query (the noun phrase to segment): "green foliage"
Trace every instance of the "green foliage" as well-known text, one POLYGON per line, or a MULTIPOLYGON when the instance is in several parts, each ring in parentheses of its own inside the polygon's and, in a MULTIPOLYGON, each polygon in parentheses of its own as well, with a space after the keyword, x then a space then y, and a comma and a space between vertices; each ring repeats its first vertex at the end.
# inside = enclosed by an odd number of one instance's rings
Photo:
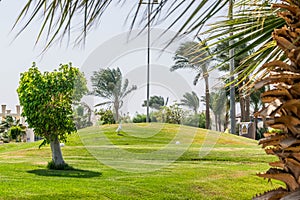
MULTIPOLYGON (((150 108, 158 110, 168 102, 165 103, 164 98, 162 96, 158 96, 154 95, 155 96, 151 96, 149 100, 149 106, 150 108)), ((145 107, 147 106, 147 100, 144 100, 144 104, 143 102, 142 106, 145 107)))
POLYGON ((0 125, 0 139, 1 139, 6 142, 8 142, 12 139, 17 141, 17 142, 21 141, 22 135, 23 137, 26 133, 26 127, 21 124, 20 125, 20 120, 17 120, 13 117, 9 115, 4 118, 0 125))
POLYGON ((109 109, 100 109, 96 114, 100 116, 100 123, 103 124, 114 124, 116 123, 114 117, 113 112, 109 109))
POLYGON ((184 125, 196 127, 201 128, 205 128, 205 123, 206 118, 205 113, 199 113, 201 114, 196 114, 187 116, 183 119, 183 123, 184 125))
MULTIPOLYGON (((144 114, 137 114, 133 119, 133 123, 145 123, 146 121, 147 116, 144 114)), ((151 122, 151 119, 148 120, 151 122)))
POLYGON ((15 140, 17 141, 21 141, 21 137, 25 135, 26 133, 25 134, 25 130, 24 126, 22 129, 22 127, 18 125, 16 126, 12 126, 9 130, 8 134, 10 138, 15 140))
POLYGON ((83 75, 78 68, 72 67, 71 64, 60 65, 59 69, 52 72, 47 72, 41 73, 36 66, 34 62, 33 65, 27 72, 22 73, 17 91, 18 92, 20 104, 23 108, 22 116, 26 117, 26 120, 30 128, 34 128, 35 134, 43 137, 47 143, 57 137, 60 141, 66 141, 66 135, 76 131, 75 125, 73 121, 73 116, 72 103, 78 101, 83 95, 85 93, 84 86, 80 87, 81 89, 76 92, 75 86, 82 85, 86 83, 83 78, 83 75), (79 85, 79 80, 84 81, 79 85))
POLYGON ((74 122, 77 130, 78 129, 79 129, 91 126, 94 124, 91 121, 91 112, 92 112, 88 105, 84 103, 81 103, 73 109, 74 111, 74 122))
POLYGON ((184 117, 184 112, 182 108, 181 108, 176 104, 169 106, 163 106, 159 111, 154 113, 154 115, 158 122, 162 122, 174 124, 181 124, 184 117))
MULTIPOLYGON (((146 118, 147 118, 146 114, 141 114, 137 113, 135 117, 133 118, 132 122, 135 123, 144 123, 146 122, 146 118)), ((151 112, 150 115, 149 122, 156 122, 158 121, 156 117, 159 115, 159 111, 155 111, 157 112, 151 112)), ((159 121, 162 122, 164 121, 159 121)))

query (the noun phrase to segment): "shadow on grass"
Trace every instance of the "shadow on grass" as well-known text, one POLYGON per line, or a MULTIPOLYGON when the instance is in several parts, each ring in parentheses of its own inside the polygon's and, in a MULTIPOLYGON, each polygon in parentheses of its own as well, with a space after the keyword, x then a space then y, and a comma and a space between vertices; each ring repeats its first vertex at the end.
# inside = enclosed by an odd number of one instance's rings
POLYGON ((79 178, 89 178, 98 177, 102 175, 102 173, 101 172, 97 172, 85 170, 76 169, 70 170, 60 170, 42 169, 38 169, 34 170, 31 170, 27 171, 28 173, 35 174, 39 176, 51 176, 62 177, 79 178))

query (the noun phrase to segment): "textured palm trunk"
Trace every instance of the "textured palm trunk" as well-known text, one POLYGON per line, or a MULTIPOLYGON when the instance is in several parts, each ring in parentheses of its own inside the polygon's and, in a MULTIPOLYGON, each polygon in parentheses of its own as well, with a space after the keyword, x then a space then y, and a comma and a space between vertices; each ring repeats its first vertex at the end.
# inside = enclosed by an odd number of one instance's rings
POLYGON ((300 55, 300 1, 286 1, 282 4, 273 4, 274 7, 283 9, 277 14, 285 20, 287 25, 278 30, 274 30, 272 35, 277 44, 284 52, 290 62, 285 62, 277 60, 264 64, 260 70, 265 72, 256 83, 257 88, 264 86, 272 85, 273 87, 261 95, 262 101, 266 106, 258 113, 267 120, 265 124, 277 130, 275 133, 265 133, 265 138, 260 140, 259 142, 268 154, 274 155, 278 157, 278 161, 269 163, 271 167, 267 172, 258 174, 258 176, 269 179, 275 179, 284 182, 286 186, 285 188, 279 188, 265 193, 254 198, 255 200, 270 199, 274 200, 281 199, 297 200, 300 199, 300 55))
POLYGON ((221 123, 222 119, 221 121, 221 115, 222 114, 218 115, 218 131, 220 131, 221 133, 222 129, 221 131, 222 127, 221 123))
POLYGON ((249 122, 251 120, 250 117, 250 95, 249 94, 245 96, 245 121, 249 122))
MULTIPOLYGON (((243 91, 240 89, 238 90, 239 94, 238 93, 239 97, 240 109, 241 113, 241 122, 244 122, 245 120, 245 99, 243 95, 243 91)), ((240 83, 239 86, 239 88, 242 88, 242 83, 240 83)))
POLYGON ((118 124, 119 122, 119 102, 117 101, 116 100, 114 104, 115 116, 115 120, 118 124))
POLYGON ((64 159, 63 158, 61 150, 60 143, 57 137, 56 137, 50 141, 50 143, 52 154, 52 160, 55 165, 55 166, 64 165, 65 163, 64 159))
POLYGON ((214 113, 215 117, 214 115, 215 119, 215 127, 216 125, 215 130, 218 131, 218 117, 216 113, 214 113))
POLYGON ((205 81, 205 86, 206 90, 205 90, 206 106, 206 129, 210 129, 210 96, 209 85, 208 76, 208 72, 204 72, 203 76, 205 81))

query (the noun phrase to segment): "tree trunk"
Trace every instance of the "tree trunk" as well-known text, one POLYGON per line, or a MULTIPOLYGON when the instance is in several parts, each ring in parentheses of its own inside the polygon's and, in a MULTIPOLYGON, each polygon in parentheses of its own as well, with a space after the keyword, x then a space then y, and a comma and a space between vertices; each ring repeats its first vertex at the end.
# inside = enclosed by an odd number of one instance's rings
POLYGON ((215 128, 217 132, 218 130, 218 117, 216 113, 214 113, 215 117, 215 125, 216 127, 215 128))
POLYGON ((205 82, 205 86, 206 90, 205 94, 206 102, 206 129, 210 129, 210 98, 209 85, 208 76, 208 72, 204 72, 206 73, 203 73, 203 75, 205 82))
MULTIPOLYGON (((241 122, 244 122, 245 120, 245 99, 243 95, 243 91, 240 89, 238 90, 239 96, 240 109, 241 113, 241 122)), ((242 83, 239 83, 239 88, 243 87, 242 86, 242 83)))
POLYGON ((50 141, 50 143, 52 154, 52 160, 55 165, 56 166, 60 165, 64 165, 65 164, 62 154, 61 150, 60 143, 57 137, 54 138, 54 139, 50 141))
POLYGON ((119 103, 117 100, 114 104, 115 114, 115 119, 116 123, 119 123, 119 103))
POLYGON ((250 121, 250 95, 247 95, 245 98, 245 116, 244 120, 248 122, 250 121))
MULTIPOLYGON (((245 96, 245 121, 249 122, 251 120, 250 115, 250 96, 249 92, 245 92, 248 94, 245 96)), ((247 84, 249 82, 249 78, 248 76, 245 80, 245 84, 247 84)))
POLYGON ((219 130, 217 130, 221 132, 222 131, 221 128, 222 130, 221 123, 221 115, 222 114, 218 115, 218 118, 219 130))

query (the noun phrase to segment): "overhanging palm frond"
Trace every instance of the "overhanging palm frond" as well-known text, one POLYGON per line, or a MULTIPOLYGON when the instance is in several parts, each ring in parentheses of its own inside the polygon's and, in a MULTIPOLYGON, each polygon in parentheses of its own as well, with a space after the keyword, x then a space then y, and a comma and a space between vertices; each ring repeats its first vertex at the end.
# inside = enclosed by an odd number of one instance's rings
POLYGON ((180 55, 175 55, 173 59, 175 60, 175 63, 172 67, 171 65, 170 71, 174 71, 180 69, 194 69, 192 70, 198 69, 198 67, 192 64, 190 64, 189 59, 184 56, 180 55))
MULTIPOLYGON (((276 16, 276 9, 271 8, 271 0, 263 4, 253 4, 249 3, 244 5, 245 7, 237 12, 235 14, 232 20, 226 20, 220 21, 212 25, 212 28, 202 34, 211 34, 205 41, 210 42, 209 48, 217 46, 218 44, 234 40, 234 44, 226 46, 225 48, 219 49, 211 56, 219 55, 233 48, 238 49, 235 53, 233 57, 236 57, 240 56, 252 50, 253 53, 239 64, 234 73, 240 76, 239 80, 243 81, 245 76, 246 77, 255 72, 256 67, 261 65, 263 62, 268 61, 274 58, 282 58, 282 51, 277 48, 271 38, 271 34, 274 28, 279 28, 284 25, 284 21, 276 16), (233 36, 228 37, 230 32, 234 32, 233 36), (214 40, 218 38, 224 38, 220 40, 216 41, 214 40), (239 47, 244 46, 243 49, 239 47)), ((225 66, 232 57, 228 57, 225 61, 216 67, 225 66)))
POLYGON ((20 24, 22 20, 25 20, 25 24, 21 28, 17 34, 17 36, 22 32, 37 18, 42 16, 41 28, 36 39, 36 43, 40 40, 42 35, 45 34, 47 39, 47 44, 45 49, 49 47, 56 39, 61 38, 66 35, 70 36, 71 30, 73 29, 75 19, 81 18, 79 28, 81 31, 78 36, 77 41, 78 42, 85 39, 88 32, 92 27, 96 27, 97 24, 102 15, 107 8, 114 0, 91 0, 87 1, 83 0, 51 0, 53 1, 45 0, 28 0, 18 16, 13 28, 15 28, 17 24, 20 24))
MULTIPOLYGON (((13 28, 20 24, 24 19, 25 23, 21 27, 17 35, 18 35, 27 28, 33 21, 42 16, 41 27, 36 40, 37 43, 44 33, 48 41, 47 42, 46 48, 50 46, 56 39, 71 35, 71 30, 74 30, 75 19, 79 21, 79 30, 82 30, 77 37, 77 42, 84 41, 89 31, 97 25, 103 14, 112 3, 114 2, 118 4, 127 4, 131 3, 136 8, 133 16, 129 14, 128 20, 131 17, 131 29, 138 25, 144 24, 145 28, 147 25, 147 20, 143 20, 147 17, 147 6, 142 6, 142 0, 138 1, 102 0, 91 0, 87 1, 83 0, 28 0, 18 16, 13 28)), ((178 1, 170 0, 161 0, 159 4, 155 5, 151 5, 151 19, 150 23, 159 23, 169 21, 168 28, 179 27, 177 35, 193 33, 199 32, 205 23, 224 9, 230 0, 217 0, 209 1, 205 0, 197 1, 188 1, 182 0, 178 1)), ((241 4, 250 0, 239 0, 238 2, 241 4)), ((132 13, 132 9, 128 12, 132 13)))

